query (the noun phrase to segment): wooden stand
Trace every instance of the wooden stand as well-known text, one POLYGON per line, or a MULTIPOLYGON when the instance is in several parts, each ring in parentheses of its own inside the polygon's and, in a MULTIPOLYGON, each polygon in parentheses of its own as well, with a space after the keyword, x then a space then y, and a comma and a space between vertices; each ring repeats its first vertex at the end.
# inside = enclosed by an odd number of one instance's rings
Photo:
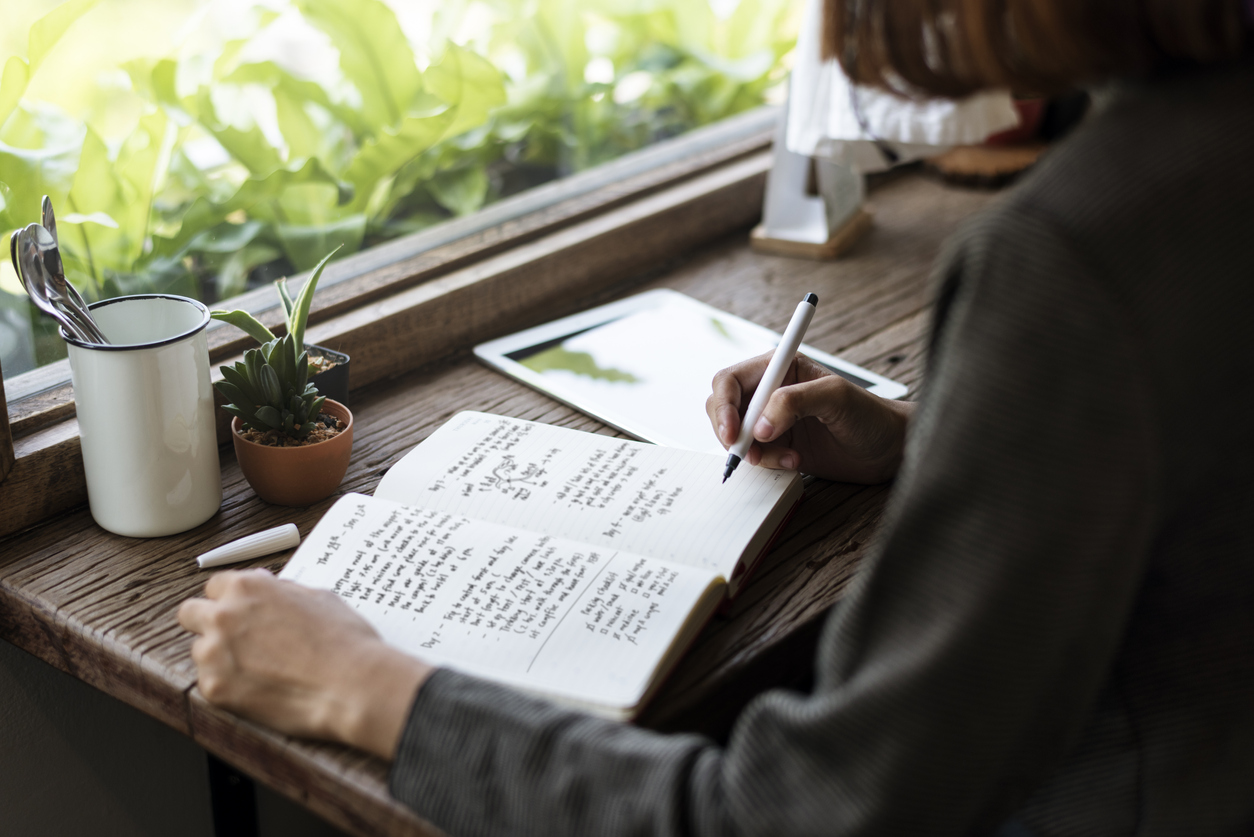
POLYGON ((776 255, 819 260, 828 260, 837 258, 857 243, 870 227, 872 223, 872 215, 864 208, 859 208, 840 228, 831 234, 826 242, 816 243, 769 237, 766 233, 764 225, 758 225, 751 231, 750 244, 753 250, 776 255))
POLYGON ((1005 145, 959 146, 925 161, 926 168, 949 182, 960 185, 984 188, 1001 188, 1036 163, 1047 146, 1043 143, 1029 143, 1018 145, 1005 145))

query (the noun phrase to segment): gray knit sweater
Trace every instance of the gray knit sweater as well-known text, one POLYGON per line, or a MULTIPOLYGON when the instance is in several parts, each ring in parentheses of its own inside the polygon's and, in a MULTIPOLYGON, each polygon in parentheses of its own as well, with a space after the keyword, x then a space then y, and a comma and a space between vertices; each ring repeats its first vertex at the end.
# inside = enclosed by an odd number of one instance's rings
POLYGON ((435 674, 416 698, 391 775, 392 793, 453 834, 622 835, 963 835, 989 833, 1010 817, 1037 835, 1225 835, 1254 833, 1254 65, 1230 70, 1188 73, 1124 88, 1018 188, 966 226, 941 261, 928 379, 882 534, 848 597, 830 616, 819 648, 814 692, 764 694, 742 713, 725 748, 697 736, 663 735, 590 718, 446 670, 435 674))

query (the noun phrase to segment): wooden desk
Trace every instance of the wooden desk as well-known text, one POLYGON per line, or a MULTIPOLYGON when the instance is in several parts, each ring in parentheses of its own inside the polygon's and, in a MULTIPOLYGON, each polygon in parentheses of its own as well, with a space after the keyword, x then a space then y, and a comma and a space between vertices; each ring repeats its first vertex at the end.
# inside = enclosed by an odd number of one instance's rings
MULTIPOLYGON (((174 619, 180 602, 199 593, 208 574, 197 571, 193 556, 245 533, 294 520, 305 534, 335 498, 303 511, 269 506, 252 495, 228 447, 222 454, 225 499, 214 519, 185 535, 153 540, 124 539, 99 530, 84 507, 0 542, 0 636, 55 666, 181 731, 208 750, 351 832, 359 834, 432 834, 435 830, 389 798, 385 763, 344 748, 289 739, 209 706, 196 688, 189 636, 174 619)), ((661 266, 651 278, 604 292, 588 304, 652 287, 669 287, 781 331, 802 294, 813 290, 822 300, 807 342, 909 384, 912 398, 920 382, 927 317, 927 275, 943 239, 966 216, 990 200, 987 193, 958 190, 909 173, 881 185, 871 196, 877 219, 871 235, 840 262, 815 263, 754 254, 747 248, 747 230, 695 253, 678 265, 661 266)), ((777 545, 731 613, 712 622, 641 723, 660 729, 701 729, 718 735, 748 698, 770 686, 803 679, 821 618, 837 601, 874 536, 888 489, 815 482, 777 545)), ((356 448, 342 491, 372 492, 384 470, 454 413, 468 408, 607 433, 606 427, 477 364, 465 353, 441 364, 353 392, 356 448)), ((279 570, 285 555, 252 564, 279 570)))

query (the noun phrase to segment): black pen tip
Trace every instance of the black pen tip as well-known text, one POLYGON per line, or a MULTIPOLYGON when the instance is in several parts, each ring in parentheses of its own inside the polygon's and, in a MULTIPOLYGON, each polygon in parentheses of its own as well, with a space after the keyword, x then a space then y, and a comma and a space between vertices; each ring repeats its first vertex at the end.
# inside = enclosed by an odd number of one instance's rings
POLYGON ((725 483, 741 461, 739 457, 733 453, 728 456, 722 482, 725 483))

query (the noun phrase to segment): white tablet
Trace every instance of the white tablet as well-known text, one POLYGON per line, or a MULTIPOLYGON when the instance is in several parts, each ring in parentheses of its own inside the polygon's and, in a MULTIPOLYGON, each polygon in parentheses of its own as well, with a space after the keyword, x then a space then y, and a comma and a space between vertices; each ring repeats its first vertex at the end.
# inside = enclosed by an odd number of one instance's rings
MULTIPOLYGON (((775 348, 781 336, 776 332, 702 303, 676 291, 661 289, 644 293, 476 346, 475 353, 482 362, 638 439, 667 446, 724 454, 709 424, 704 405, 716 371, 775 348)), ((908 387, 804 344, 800 351, 839 375, 885 398, 901 398, 908 387)))

